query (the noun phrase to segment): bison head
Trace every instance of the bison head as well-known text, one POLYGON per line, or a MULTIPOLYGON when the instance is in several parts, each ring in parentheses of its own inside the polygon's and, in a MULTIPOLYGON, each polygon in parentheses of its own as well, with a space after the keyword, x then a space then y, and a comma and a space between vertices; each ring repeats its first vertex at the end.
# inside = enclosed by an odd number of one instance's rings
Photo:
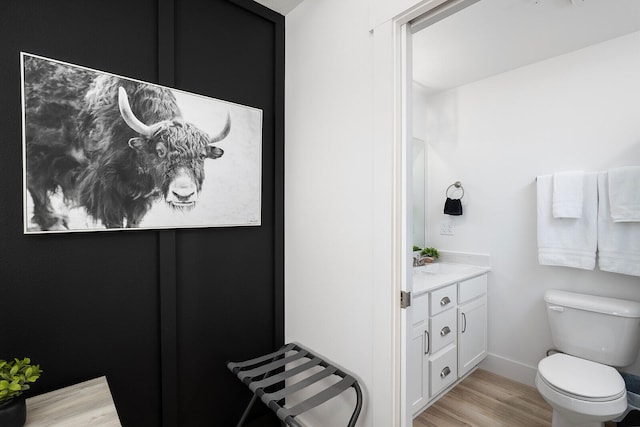
POLYGON ((195 207, 204 178, 204 162, 206 158, 217 159, 223 155, 223 150, 213 145, 227 136, 231 128, 230 118, 228 114, 225 126, 218 135, 211 137, 190 123, 185 122, 178 118, 171 120, 166 120, 150 125, 143 124, 132 112, 125 89, 120 86, 118 97, 119 106, 122 117, 129 127, 141 136, 129 139, 129 146, 138 152, 143 164, 146 173, 156 178, 155 187, 161 191, 167 203, 175 209, 189 209, 195 207))

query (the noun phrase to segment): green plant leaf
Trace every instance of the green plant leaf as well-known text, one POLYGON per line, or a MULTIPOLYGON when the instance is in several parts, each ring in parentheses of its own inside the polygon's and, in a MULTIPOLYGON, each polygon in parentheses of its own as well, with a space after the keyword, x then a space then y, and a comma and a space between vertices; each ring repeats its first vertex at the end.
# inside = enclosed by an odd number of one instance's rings
POLYGON ((439 258, 440 255, 438 250, 436 248, 430 247, 426 247, 421 251, 421 255, 435 258, 439 258))
POLYGON ((28 383, 34 383, 40 376, 42 372, 39 365, 31 365, 31 359, 26 357, 21 360, 16 358, 10 361, 0 361, 0 403, 18 396, 23 392, 31 388, 28 383))

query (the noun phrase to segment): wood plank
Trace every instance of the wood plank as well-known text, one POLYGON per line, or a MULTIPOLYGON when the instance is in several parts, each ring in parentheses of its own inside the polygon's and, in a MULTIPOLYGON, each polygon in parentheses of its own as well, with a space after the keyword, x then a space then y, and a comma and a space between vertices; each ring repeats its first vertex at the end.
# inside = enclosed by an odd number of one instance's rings
POLYGON ((522 385, 484 371, 480 371, 467 384, 463 384, 463 388, 468 390, 468 394, 474 396, 479 404, 492 411, 491 413, 499 417, 502 422, 506 422, 510 425, 545 425, 551 417, 551 408, 540 396, 535 388, 522 386, 522 385))
MULTIPOLYGON (((412 427, 551 427, 552 410, 535 388, 517 382, 483 370, 478 369, 414 419, 412 427)), ((606 422, 605 427, 616 427, 614 422, 606 422)))
POLYGON ((120 427, 121 425, 105 376, 64 388, 32 397, 26 400, 27 414, 26 427, 46 426, 73 427, 99 426, 104 427, 120 427))
POLYGON ((416 418, 413 423, 413 427, 441 427, 445 426, 456 427, 464 426, 475 427, 496 427, 503 426, 515 427, 519 426, 526 427, 542 426, 546 427, 551 425, 552 410, 539 394, 536 389, 483 370, 477 370, 416 418))

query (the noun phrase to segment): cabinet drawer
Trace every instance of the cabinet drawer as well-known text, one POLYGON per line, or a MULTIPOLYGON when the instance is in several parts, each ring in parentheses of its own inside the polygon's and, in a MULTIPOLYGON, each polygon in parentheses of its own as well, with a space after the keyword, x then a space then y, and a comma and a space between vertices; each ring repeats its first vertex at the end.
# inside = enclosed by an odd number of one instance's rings
POLYGON ((437 352, 449 344, 455 341, 457 334, 457 318, 455 310, 449 310, 435 316, 430 319, 430 330, 431 348, 430 353, 433 354, 437 352))
POLYGON ((430 384, 431 396, 433 397, 445 388, 457 380, 457 347, 453 345, 450 349, 437 355, 431 359, 429 363, 430 377, 430 384))
POLYGON ((471 300, 487 292, 487 275, 483 273, 483 275, 472 278, 459 283, 459 295, 458 302, 461 304, 471 300))
POLYGON ((431 317, 439 313, 456 305, 457 285, 453 284, 448 286, 434 291, 430 293, 431 300, 430 301, 430 311, 431 317))

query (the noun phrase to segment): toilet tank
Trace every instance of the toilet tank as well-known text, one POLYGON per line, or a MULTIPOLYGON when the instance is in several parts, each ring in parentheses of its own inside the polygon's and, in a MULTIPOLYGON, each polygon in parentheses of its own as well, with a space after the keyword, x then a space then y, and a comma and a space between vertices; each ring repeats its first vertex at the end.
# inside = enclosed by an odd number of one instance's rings
POLYGON ((555 290, 547 290, 544 295, 553 343, 557 350, 572 355, 611 366, 620 367, 631 365, 636 361, 640 344, 640 302, 617 299, 570 292, 555 290))

